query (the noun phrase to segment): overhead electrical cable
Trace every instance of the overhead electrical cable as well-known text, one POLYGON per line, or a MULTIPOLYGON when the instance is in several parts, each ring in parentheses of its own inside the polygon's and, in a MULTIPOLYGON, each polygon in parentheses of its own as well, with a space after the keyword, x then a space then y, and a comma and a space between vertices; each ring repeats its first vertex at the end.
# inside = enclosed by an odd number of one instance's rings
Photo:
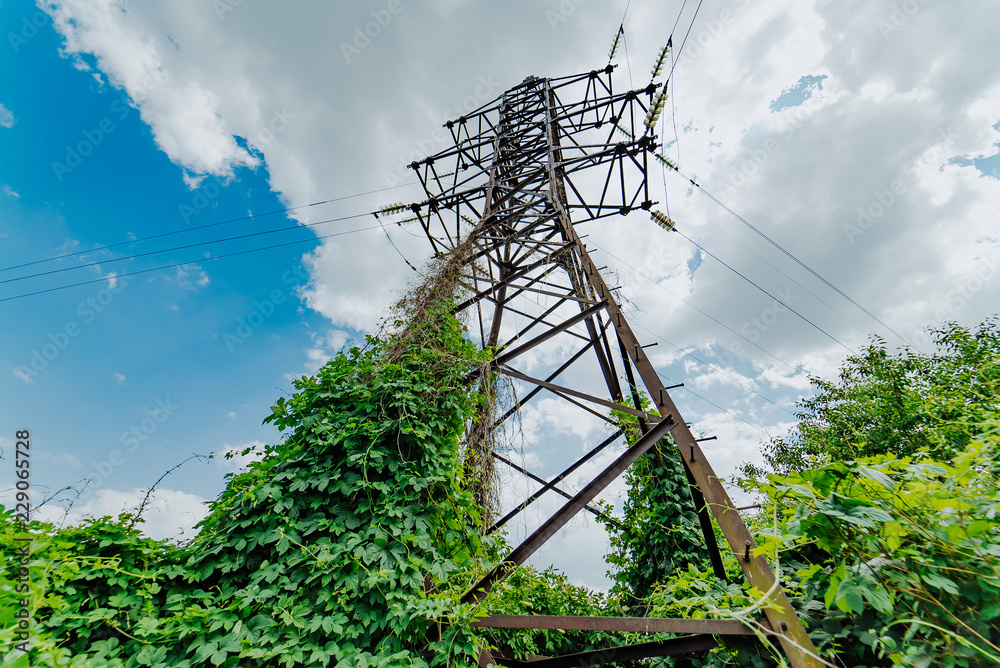
MULTIPOLYGON (((760 427, 751 423, 725 408, 708 399, 702 395, 687 387, 687 385, 682 385, 680 389, 682 389, 722 411, 739 421, 764 434, 771 439, 772 435, 760 427)), ((677 346, 665 338, 655 333, 639 323, 635 323, 636 327, 640 328, 655 338, 675 347, 677 346)), ((671 383, 670 377, 664 376, 664 379, 671 383)))
POLYGON ((790 276, 778 267, 755 251, 744 244, 726 230, 720 227, 707 218, 701 217, 704 221, 723 234, 727 236, 749 253, 760 260, 782 276, 790 281, 809 295, 838 315, 864 335, 867 331, 825 300, 811 291, 801 283, 790 276))
POLYGON ((668 73, 667 80, 670 81, 674 70, 690 34, 696 19, 704 0, 700 0, 689 25, 684 38, 677 52, 677 57, 672 64, 670 72, 668 73))
POLYGON ((156 250, 81 264, 70 267, 65 267, 8 279, 0 280, 0 284, 9 283, 58 273, 133 259, 141 257, 206 246, 232 241, 282 232, 293 231, 346 220, 364 217, 372 213, 367 212, 300 225, 296 225, 244 234, 230 237, 183 245, 165 249, 156 250))
POLYGON ((729 379, 742 389, 749 393, 757 396, 766 402, 787 413, 791 416, 795 417, 794 413, 751 387, 744 384, 742 381, 723 371, 721 366, 715 365, 702 359, 685 349, 662 336, 657 334, 646 327, 636 323, 636 326, 646 331, 653 336, 664 342, 701 365, 718 372, 721 375, 729 379))
POLYGON ((682 16, 688 0, 683 0, 682 5, 678 13, 675 23, 671 29, 670 36, 671 40, 676 31, 678 25, 682 16))
POLYGON ((593 245, 597 248, 608 255, 646 280, 685 304, 689 306, 714 322, 745 341, 773 359, 783 364, 790 369, 794 371, 796 367, 785 360, 777 356, 730 327, 694 304, 673 292, 625 261, 604 248, 594 244, 593 245))
POLYGON ((408 183, 320 201, 298 206, 275 210, 259 214, 254 214, 193 227, 161 233, 149 236, 97 247, 37 260, 13 266, 0 268, 0 272, 8 271, 38 264, 101 251, 126 245, 135 244, 155 239, 219 226, 227 224, 279 214, 336 202, 395 189, 420 184, 417 182, 408 183))
POLYGON ((850 348, 828 332, 811 321, 789 305, 785 303, 724 261, 714 254, 709 251, 689 237, 675 228, 674 231, 693 245, 698 248, 707 255, 721 264, 761 292, 783 306, 802 320, 826 336, 849 352, 853 352, 850 348))
POLYGON ((303 239, 234 252, 203 258, 180 262, 98 278, 66 285, 0 298, 0 302, 4 302, 41 294, 122 278, 178 267, 201 264, 206 262, 258 252, 305 243, 315 242, 330 238, 379 229, 381 225, 373 225, 366 227, 319 236, 308 239, 303 239))
POLYGON ((814 270, 759 229, 726 205, 706 190, 692 178, 683 173, 675 166, 673 170, 706 196, 790 259, 879 324, 910 346, 910 341, 896 331, 870 311, 814 270))
POLYGON ((397 253, 412 270, 417 273, 420 274, 419 270, 409 261, 393 241, 380 217, 379 217, 377 213, 373 214, 378 221, 386 237, 390 244, 397 253))

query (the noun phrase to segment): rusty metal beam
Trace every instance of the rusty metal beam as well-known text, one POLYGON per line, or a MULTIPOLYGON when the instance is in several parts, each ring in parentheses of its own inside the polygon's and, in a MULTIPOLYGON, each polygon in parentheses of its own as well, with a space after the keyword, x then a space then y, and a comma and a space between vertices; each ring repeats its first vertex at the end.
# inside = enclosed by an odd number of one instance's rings
MULTIPOLYGON (((681 419, 673 434, 681 458, 704 498, 705 504, 722 530, 733 553, 740 555, 738 560, 750 584, 768 595, 768 605, 763 609, 773 629, 779 630, 777 637, 786 655, 796 667, 819 668, 823 662, 790 602, 776 581, 773 571, 763 556, 752 556, 752 550, 756 544, 717 475, 688 427, 681 419), (743 558, 747 544, 751 549, 751 556, 749 560, 743 558)), ((652 366, 585 248, 581 245, 578 251, 582 255, 583 268, 607 306, 607 310, 614 326, 640 376, 662 415, 680 415, 676 407, 652 366)), ((568 233, 578 239, 574 228, 567 221, 568 233)))
POLYGON ((754 635, 756 631, 737 620, 724 620, 677 618, 563 616, 550 615, 490 615, 477 620, 472 626, 482 628, 493 628, 553 630, 615 631, 622 632, 733 635, 739 636, 754 635))
POLYGON ((702 634, 700 635, 684 636, 667 640, 588 651, 560 657, 538 658, 528 661, 521 661, 496 657, 498 665, 508 668, 575 668, 587 666, 604 666, 610 663, 618 664, 656 657, 709 651, 720 644, 712 635, 702 634))
MULTIPOLYGON (((537 386, 521 399, 493 424, 493 429, 496 428, 517 411, 543 389, 541 386, 537 386)), ((589 350, 593 343, 589 341, 586 345, 547 377, 545 382, 550 382, 556 378, 589 350)))
MULTIPOLYGON (((610 397, 597 397, 617 406, 625 403, 611 353, 615 349, 599 314, 605 312, 617 338, 630 386, 644 385, 662 419, 650 427, 645 416, 641 418, 647 431, 627 453, 629 462, 617 461, 540 527, 462 600, 480 600, 506 570, 527 558, 632 462, 670 430, 681 455, 716 573, 722 575, 720 554, 714 547, 713 520, 725 536, 729 550, 738 554, 746 579, 768 597, 763 609, 792 668, 812 668, 823 663, 763 556, 743 555, 753 539, 682 417, 574 227, 571 212, 585 221, 652 207, 646 174, 650 153, 657 149, 656 136, 640 124, 648 107, 641 95, 652 101, 656 87, 613 94, 609 69, 553 80, 530 77, 495 101, 459 120, 454 147, 422 162, 418 174, 429 199, 412 207, 435 248, 454 242, 448 226, 453 217, 457 239, 462 218, 475 220, 473 234, 480 237, 477 256, 485 252, 489 260, 488 294, 472 305, 482 316, 489 300, 497 304, 488 346, 498 342, 500 320, 515 291, 538 306, 525 308, 530 327, 547 328, 526 342, 523 324, 515 320, 517 335, 495 354, 494 364, 505 364, 561 333, 585 321, 610 397), (565 289, 526 272, 528 286, 520 286, 511 276, 545 256, 555 237, 566 250, 551 264, 565 270, 570 283, 565 289), (548 295, 581 303, 581 313, 559 324, 551 324, 543 312, 548 295), (596 166, 597 197, 588 201, 567 176, 596 166), (444 183, 432 163, 450 156, 457 161, 454 178, 444 183), (602 145, 573 135, 606 125, 608 137, 602 145), (555 91, 568 92, 587 87, 579 101, 560 102, 555 91), (479 166, 466 177, 458 176, 469 160, 479 166), (624 129, 629 139, 617 142, 616 128, 624 129), (580 300, 602 300, 588 309, 580 300)), ((714 643, 710 636, 702 635, 661 645, 619 649, 640 658, 675 652, 683 645, 705 647, 714 643)), ((598 414, 553 381, 569 363, 543 382, 562 399, 598 414)), ((535 665, 589 665, 597 654, 543 660, 535 665)), ((586 395, 586 401, 602 393, 602 389, 586 395)), ((528 399, 545 387, 537 384, 528 399)), ((619 653, 615 661, 632 660, 619 653)))
POLYGON ((512 568, 523 564, 534 552, 578 513, 643 454, 656 444, 659 439, 667 435, 677 425, 667 414, 663 419, 578 493, 564 506, 545 522, 489 573, 476 584, 462 599, 462 603, 479 602, 484 598, 494 584, 508 575, 512 568))
POLYGON ((497 364, 503 364, 511 360, 545 342, 567 329, 581 322, 595 313, 605 308, 606 302, 602 301, 589 308, 584 310, 560 324, 554 326, 546 332, 511 350, 504 351, 495 358, 494 362, 497 364))
POLYGON ((493 533, 549 490, 577 469, 602 451, 621 436, 623 432, 619 430, 574 463, 557 476, 537 490, 524 501, 495 523, 487 531, 488 535, 493 533))
POLYGON ((610 409, 627 413, 651 421, 660 421, 660 416, 656 414, 650 414, 622 404, 602 399, 586 393, 550 383, 546 381, 529 376, 505 365, 494 367, 497 372, 528 383, 534 384, 559 394, 573 396, 610 409))
MULTIPOLYGON (((547 481, 499 454, 494 451, 491 455, 496 459, 523 474, 539 484, 548 485, 547 481)), ((615 519, 607 515, 598 509, 588 504, 583 509, 612 523, 617 523, 615 519)), ((573 495, 553 485, 550 489, 567 499, 574 499, 573 495)))

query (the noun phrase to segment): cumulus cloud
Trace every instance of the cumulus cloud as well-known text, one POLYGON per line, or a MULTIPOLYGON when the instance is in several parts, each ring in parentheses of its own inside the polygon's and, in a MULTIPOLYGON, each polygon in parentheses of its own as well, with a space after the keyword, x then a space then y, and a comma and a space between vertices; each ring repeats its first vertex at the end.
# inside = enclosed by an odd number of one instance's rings
POLYGON ((244 468, 252 462, 260 460, 263 454, 266 445, 263 441, 254 440, 234 446, 231 446, 227 444, 223 445, 221 451, 215 454, 215 460, 218 465, 228 471, 237 471, 244 468), (243 454, 246 450, 250 451, 243 454))
POLYGON ((7 107, 0 103, 0 127, 9 128, 13 127, 16 121, 14 115, 7 107))
POLYGON ((180 78, 170 72, 162 54, 167 47, 167 36, 149 30, 131 15, 132 9, 115 0, 61 0, 44 6, 52 18, 54 26, 64 38, 63 54, 73 58, 80 69, 94 69, 106 75, 112 84, 126 93, 152 131, 157 144, 171 159, 194 175, 229 175, 236 166, 257 166, 259 161, 239 145, 221 114, 216 94, 201 81, 180 78), (92 56, 95 62, 92 66, 85 56, 92 56))
POLYGON ((200 266, 194 265, 176 267, 175 280, 180 287, 187 291, 194 292, 209 285, 211 281, 208 275, 200 266))
MULTIPOLYGON (((160 540, 189 538, 195 525, 208 514, 206 499, 183 491, 167 489, 155 489, 142 514, 143 521, 137 525, 145 536, 160 540)), ((116 517, 123 512, 134 512, 141 504, 147 493, 146 489, 134 488, 129 490, 118 490, 102 489, 97 491, 81 504, 74 504, 67 513, 61 506, 49 504, 36 509, 35 515, 39 520, 58 524, 76 524, 87 518, 97 518, 105 516, 116 517)))

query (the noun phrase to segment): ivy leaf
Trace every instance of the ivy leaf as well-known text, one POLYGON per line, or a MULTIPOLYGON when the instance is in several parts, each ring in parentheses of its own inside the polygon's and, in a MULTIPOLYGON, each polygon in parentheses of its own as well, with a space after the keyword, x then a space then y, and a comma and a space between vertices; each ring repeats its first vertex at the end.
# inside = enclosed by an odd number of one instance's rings
POLYGON ((986 604, 982 609, 980 614, 983 621, 988 621, 995 618, 1000 615, 1000 600, 986 604))
POLYGON ((854 579, 849 579, 841 582, 835 602, 842 611, 849 613, 853 612, 860 613, 864 611, 863 587, 854 579))
POLYGON ((893 606, 889 594, 884 589, 877 585, 873 585, 864 588, 862 591, 865 599, 878 611, 887 615, 893 613, 893 606))
POLYGON ((864 465, 859 465, 857 469, 862 477, 878 483, 891 492, 895 492, 895 484, 890 476, 881 471, 869 467, 864 465))
POLYGON ((959 591, 958 587, 954 581, 932 573, 922 573, 921 577, 924 581, 932 586, 942 589, 954 595, 958 595, 959 591))

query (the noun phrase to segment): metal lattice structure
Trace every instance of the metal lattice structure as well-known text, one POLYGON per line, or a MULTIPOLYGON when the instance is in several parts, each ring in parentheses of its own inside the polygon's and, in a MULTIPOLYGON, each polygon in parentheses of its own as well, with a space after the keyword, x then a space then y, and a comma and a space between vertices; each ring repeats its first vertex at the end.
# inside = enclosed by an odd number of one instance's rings
MULTIPOLYGON (((550 396, 615 425, 610 409, 637 416, 643 435, 576 495, 559 490, 558 483, 622 434, 620 430, 549 483, 534 476, 544 486, 500 521, 500 525, 545 492, 554 490, 570 499, 465 595, 465 601, 480 601, 512 565, 521 565, 578 512, 590 508, 589 503, 643 454, 671 433, 685 465, 705 540, 717 577, 726 578, 712 524, 713 517, 751 584, 766 593, 773 606, 765 606, 763 624, 794 666, 821 666, 814 647, 764 557, 752 555, 754 540, 631 328, 615 294, 591 258, 576 228, 596 220, 653 207, 645 174, 658 146, 652 128, 665 91, 655 82, 641 90, 613 91, 611 66, 601 70, 554 79, 529 77, 480 109, 447 124, 455 146, 412 164, 426 192, 426 199, 410 206, 437 255, 466 242, 472 246, 464 262, 463 284, 468 296, 459 306, 482 345, 495 351, 490 371, 505 376, 524 391, 492 427, 496 429, 540 396, 550 396), (654 409, 644 410, 639 393, 644 388, 654 409), (545 377, 535 377, 527 370, 545 366, 545 377)), ((753 634, 750 628, 736 621, 678 619, 557 617, 487 617, 479 625, 492 627, 637 630, 690 634, 668 640, 579 655, 522 662, 484 655, 481 664, 546 666, 590 665, 707 650, 729 635, 753 634)))

